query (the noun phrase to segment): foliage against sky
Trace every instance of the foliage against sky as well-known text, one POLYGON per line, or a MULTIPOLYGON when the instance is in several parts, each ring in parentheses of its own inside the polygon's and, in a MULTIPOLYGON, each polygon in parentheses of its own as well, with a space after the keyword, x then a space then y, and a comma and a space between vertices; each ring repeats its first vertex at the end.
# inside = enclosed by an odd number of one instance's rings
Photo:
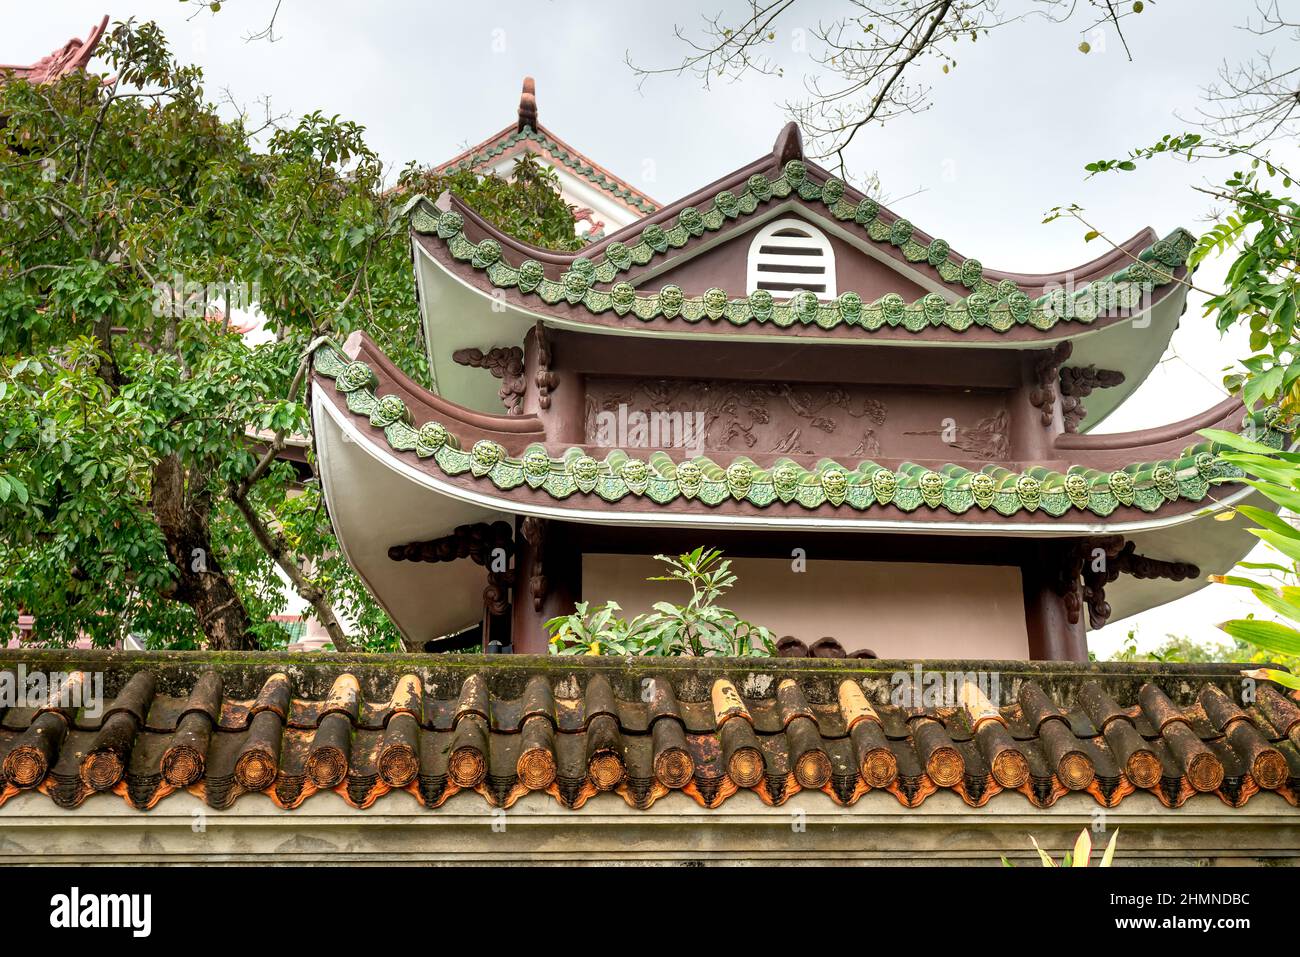
MULTIPOLYGON (((116 24, 98 51, 113 78, 77 73, 50 87, 10 81, 0 87, 0 439, 0 630, 12 634, 20 612, 35 615, 38 639, 61 644, 84 634, 105 645, 135 633, 157 647, 275 647, 288 635, 271 617, 287 610, 282 574, 327 627, 337 647, 395 648, 399 637, 338 553, 316 482, 300 484, 292 466, 276 455, 287 436, 308 434, 304 348, 318 336, 342 337, 363 327, 400 365, 418 377, 424 374, 405 222, 395 220, 380 161, 357 124, 315 112, 287 128, 252 129, 244 118, 225 122, 207 97, 200 69, 178 62, 156 25, 116 24), (265 315, 271 341, 251 349, 230 324, 242 307, 265 315), (358 635, 349 640, 337 616, 355 621, 358 635)), ((573 220, 550 175, 528 168, 519 183, 463 176, 451 183, 522 238, 558 246, 573 242, 573 220)))

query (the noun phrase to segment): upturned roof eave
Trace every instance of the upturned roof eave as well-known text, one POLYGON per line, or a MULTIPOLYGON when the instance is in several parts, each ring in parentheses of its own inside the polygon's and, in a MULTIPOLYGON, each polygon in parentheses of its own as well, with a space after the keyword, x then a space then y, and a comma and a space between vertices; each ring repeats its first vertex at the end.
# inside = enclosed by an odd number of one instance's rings
MULTIPOLYGON (((79 44, 76 54, 72 59, 60 65, 59 71, 53 79, 57 79, 79 70, 84 70, 89 64, 99 43, 107 29, 110 19, 109 15, 104 15, 99 23, 93 27, 85 39, 74 38, 45 59, 55 56, 73 43, 79 44)), ((0 78, 7 74, 27 78, 43 65, 39 60, 37 63, 24 65, 14 64, 0 64, 0 78)))
MULTIPOLYGON (((1153 259, 1153 250, 1181 241, 1181 231, 1146 248, 1117 272, 1034 298, 1007 285, 996 291, 986 285, 975 290, 984 296, 978 315, 975 294, 962 298, 949 285, 912 274, 929 285, 931 293, 910 303, 900 297, 885 296, 871 303, 857 296, 852 314, 846 310, 854 291, 845 289, 837 300, 811 303, 812 313, 802 317, 799 297, 768 300, 767 314, 760 314, 753 298, 731 289, 710 290, 706 295, 688 295, 670 284, 655 292, 635 284, 643 278, 633 273, 624 274, 606 261, 585 267, 593 278, 573 296, 565 284, 577 257, 546 250, 512 262, 482 219, 470 211, 462 220, 459 207, 436 217, 425 213, 411 233, 414 249, 460 286, 532 322, 539 317, 575 327, 588 325, 595 331, 680 337, 734 335, 742 332, 757 337, 845 343, 922 343, 1040 348, 1065 339, 1075 339, 1162 308, 1173 298, 1180 313, 1186 297, 1187 266, 1165 266, 1153 259), (1140 268, 1157 278, 1145 286, 1126 278, 1140 268), (492 262, 478 261, 479 250, 492 246, 492 262), (1105 284, 1112 294, 1109 306, 1098 282, 1105 284), (669 312, 667 293, 676 296, 674 311, 669 312), (443 230, 446 223, 458 225, 454 234, 443 230), (536 270, 529 283, 523 280, 527 269, 536 270), (708 298, 717 293, 716 313, 708 298)), ((727 241, 726 237, 706 236, 712 245, 727 241)), ((690 257, 684 256, 666 264, 676 267, 690 257)))
MULTIPOLYGON (((493 224, 483 219, 456 197, 452 197, 453 208, 480 230, 522 259, 534 259, 541 262, 568 265, 578 258, 599 259, 612 244, 633 241, 649 225, 662 226, 677 219, 686 208, 701 208, 723 191, 735 191, 756 173, 775 173, 793 158, 805 171, 811 181, 822 184, 834 179, 841 202, 855 206, 870 199, 865 193, 835 178, 829 171, 803 158, 802 147, 788 124, 779 137, 773 151, 715 180, 711 183, 575 252, 567 253, 542 249, 509 237, 493 224)), ((1094 259, 1062 269, 1042 273, 981 267, 984 276, 992 282, 1013 281, 1027 292, 1040 293, 1044 288, 1079 283, 1113 272, 1140 250, 1156 241, 1157 235, 1149 225, 1094 259)), ((917 245, 931 247, 937 238, 911 225, 908 220, 878 203, 877 217, 885 228, 903 221, 917 245)), ((971 258, 944 245, 946 258, 959 267, 971 258)), ((935 268, 922 261, 920 267, 935 268)))

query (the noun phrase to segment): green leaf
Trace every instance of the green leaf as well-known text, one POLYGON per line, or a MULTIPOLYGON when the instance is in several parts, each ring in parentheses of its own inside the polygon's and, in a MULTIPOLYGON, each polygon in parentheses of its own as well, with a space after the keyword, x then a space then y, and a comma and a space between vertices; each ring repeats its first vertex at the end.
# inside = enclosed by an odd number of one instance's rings
POLYGON ((1260 669, 1242 670, 1241 675, 1255 679, 1271 681, 1294 690, 1300 690, 1300 676, 1289 672, 1267 668, 1258 668, 1260 669))
POLYGON ((1280 564, 1267 562, 1256 562, 1242 561, 1237 564, 1237 567, 1249 570, 1275 572, 1281 574, 1292 574, 1294 569, 1280 564))
POLYGON ((1275 455, 1277 450, 1258 442, 1249 439, 1237 433, 1218 429, 1201 429, 1198 434, 1222 445, 1248 453, 1255 453, 1270 456, 1275 455))
POLYGON ((1272 530, 1282 535, 1300 539, 1300 530, 1272 511, 1251 505, 1239 505, 1236 510, 1259 525, 1272 530))
POLYGON ((1284 488, 1278 485, 1253 479, 1246 479, 1242 484, 1255 488, 1272 501, 1293 512, 1300 512, 1300 491, 1284 488))
POLYGON ((1249 619, 1236 619, 1219 624, 1220 629, 1233 636, 1256 646, 1267 652, 1292 656, 1300 656, 1300 631, 1279 623, 1249 619))
POLYGON ((1257 598, 1268 608, 1294 621, 1300 621, 1300 601, 1296 600, 1294 596, 1289 597, 1272 589, 1257 589, 1255 593, 1257 598))

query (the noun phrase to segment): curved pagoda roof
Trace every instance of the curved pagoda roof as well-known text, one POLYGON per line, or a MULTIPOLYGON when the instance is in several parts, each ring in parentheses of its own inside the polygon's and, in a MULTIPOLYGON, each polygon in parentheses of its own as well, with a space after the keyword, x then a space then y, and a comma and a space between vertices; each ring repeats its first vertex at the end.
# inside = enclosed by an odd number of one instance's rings
POLYGON ((561 174, 567 197, 587 208, 595 201, 601 208, 593 211, 593 215, 617 215, 620 224, 655 212, 661 205, 649 196, 568 144, 539 122, 535 80, 529 75, 523 81, 517 121, 487 139, 434 168, 435 173, 446 173, 466 169, 482 172, 486 170, 502 171, 522 154, 530 153, 561 174))
POLYGON ((481 345, 486 339, 513 344, 539 318, 548 325, 616 335, 723 338, 834 344, 941 345, 981 348, 1041 348, 1067 339, 1075 342, 1075 361, 1121 371, 1127 383, 1094 400, 1082 430, 1096 425, 1144 379, 1162 355, 1185 304, 1191 234, 1178 228, 1162 238, 1148 228, 1091 262, 1047 274, 995 270, 957 251, 805 159, 797 126, 789 124, 768 155, 574 254, 546 250, 512 239, 452 195, 438 205, 419 199, 411 207, 412 234, 431 371, 441 395, 487 409, 493 397, 474 391, 478 379, 457 370, 449 357, 458 349, 481 345), (747 247, 752 232, 783 214, 804 218, 845 245, 846 272, 866 284, 827 301, 806 290, 778 300, 769 291, 706 285, 719 273, 706 257, 721 255, 735 269, 731 244, 747 247), (494 309, 484 316, 483 297, 490 297, 494 309), (1142 336, 1123 335, 1132 325, 1143 330, 1142 336), (476 315, 473 324, 460 319, 470 310, 476 315))
POLYGON ((18 65, 0 64, 0 82, 11 77, 25 79, 34 84, 52 83, 69 74, 86 68, 109 23, 109 16, 105 15, 84 39, 73 37, 57 50, 30 65, 18 65))
MULTIPOLYGON (((871 530, 946 535, 1078 536, 1125 535, 1143 554, 1172 556, 1208 572, 1227 571, 1255 542, 1240 524, 1208 520, 1254 493, 1231 480, 1235 475, 1197 433, 1206 428, 1239 430, 1250 421, 1235 398, 1182 422, 1130 434, 1097 435, 1059 434, 1047 458, 1023 462, 847 460, 788 455, 691 457, 679 449, 625 451, 564 445, 549 440, 543 422, 535 415, 490 415, 471 410, 425 390, 400 372, 363 333, 355 333, 342 348, 320 343, 313 355, 313 417, 319 465, 334 527, 350 561, 404 632, 422 642, 478 620, 474 589, 441 588, 437 604, 428 602, 428 569, 390 559, 390 548, 415 540, 437 538, 469 523, 526 516, 582 523, 661 527, 780 529, 800 532, 871 530)), ((1107 593, 1117 619, 1198 589, 1204 581, 1193 577, 1171 583, 1121 579, 1107 593)), ((1277 448, 1290 443, 1275 412, 1255 414, 1251 433, 1277 448)))

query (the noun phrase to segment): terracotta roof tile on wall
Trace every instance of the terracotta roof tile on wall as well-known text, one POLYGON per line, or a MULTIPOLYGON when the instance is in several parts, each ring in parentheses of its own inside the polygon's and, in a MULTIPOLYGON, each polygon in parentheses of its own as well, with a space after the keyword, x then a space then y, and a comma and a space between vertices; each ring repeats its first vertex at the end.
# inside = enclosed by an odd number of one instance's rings
POLYGON ((1278 793, 1277 811, 1292 814, 1300 788, 1300 704, 1268 684, 1247 707, 1231 695, 1242 686, 1236 666, 1080 665, 995 662, 928 662, 935 671, 997 674, 1003 705, 994 704, 977 681, 954 683, 960 705, 906 709, 886 702, 913 663, 836 659, 608 659, 332 656, 0 652, 0 670, 48 670, 104 676, 105 706, 95 719, 52 702, 0 712, 0 802, 33 788, 68 809, 103 791, 145 810, 176 790, 187 789, 215 808, 228 808, 244 793, 262 791, 281 807, 294 809, 318 790, 333 790, 355 808, 367 808, 390 790, 407 790, 430 809, 462 790, 476 790, 491 806, 506 807, 533 790, 575 809, 605 790, 642 809, 673 789, 711 809, 743 789, 776 806, 800 790, 818 790, 842 806, 880 789, 911 809, 939 790, 951 790, 970 806, 982 806, 1001 791, 1018 791, 1034 807, 1047 808, 1070 791, 1086 792, 1107 808, 1144 789, 1173 809, 1202 792, 1238 808, 1263 789, 1278 793))

